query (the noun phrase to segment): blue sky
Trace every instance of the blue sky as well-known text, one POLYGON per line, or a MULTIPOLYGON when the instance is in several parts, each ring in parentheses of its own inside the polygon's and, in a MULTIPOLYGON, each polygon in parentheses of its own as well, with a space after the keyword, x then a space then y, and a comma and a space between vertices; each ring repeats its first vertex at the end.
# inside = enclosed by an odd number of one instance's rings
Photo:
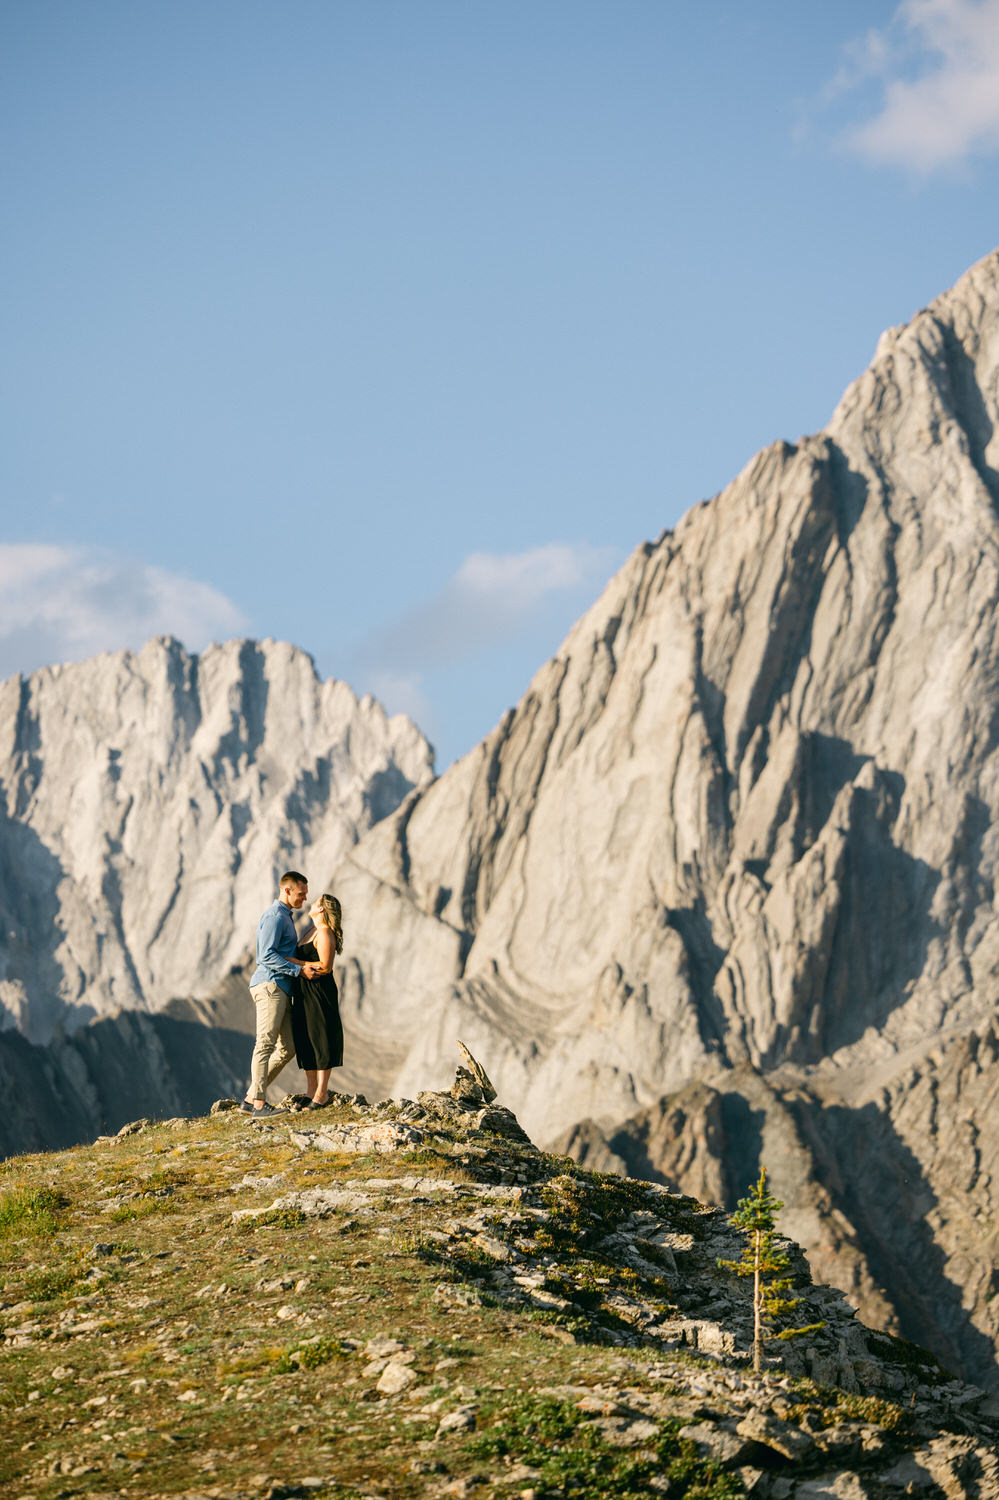
POLYGON ((320 668, 415 714, 445 765, 488 731, 632 549, 727 483, 761 445, 821 428, 885 327, 907 319, 999 241, 999 0, 914 0, 805 6, 785 0, 244 0, 7 0, 0 12, 0 412, 0 674, 119 648, 169 630, 194 648, 236 634, 289 639, 311 652, 320 668))

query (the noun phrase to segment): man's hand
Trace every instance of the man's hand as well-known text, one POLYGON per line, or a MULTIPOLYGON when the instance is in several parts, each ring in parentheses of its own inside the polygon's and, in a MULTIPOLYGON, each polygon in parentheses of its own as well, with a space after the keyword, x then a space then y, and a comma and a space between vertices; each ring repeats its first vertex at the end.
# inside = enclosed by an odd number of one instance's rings
POLYGON ((315 965, 310 962, 306 962, 301 965, 301 977, 312 980, 315 976, 315 965))

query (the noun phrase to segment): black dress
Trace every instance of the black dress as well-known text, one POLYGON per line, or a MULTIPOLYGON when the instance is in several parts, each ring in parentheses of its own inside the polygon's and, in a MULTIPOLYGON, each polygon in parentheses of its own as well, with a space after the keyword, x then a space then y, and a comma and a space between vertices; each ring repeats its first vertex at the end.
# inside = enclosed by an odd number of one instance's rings
MULTIPOLYGON (((333 975, 329 973, 310 979, 301 977, 294 981, 291 1015, 296 1057, 299 1067, 308 1070, 322 1070, 341 1066, 343 1061, 343 1033, 338 1004, 338 991, 333 975)), ((318 962, 318 953, 313 943, 305 943, 296 947, 296 958, 310 962, 318 962)))

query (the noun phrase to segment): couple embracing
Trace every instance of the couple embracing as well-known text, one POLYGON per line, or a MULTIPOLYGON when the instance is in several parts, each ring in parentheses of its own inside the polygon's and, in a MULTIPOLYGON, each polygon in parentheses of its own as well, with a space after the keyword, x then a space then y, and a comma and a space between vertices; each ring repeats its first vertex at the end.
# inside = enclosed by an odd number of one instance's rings
POLYGON ((257 928, 256 947, 257 966, 249 982, 256 1013, 256 1033, 248 1095, 239 1108, 256 1118, 276 1112, 266 1099, 267 1088, 294 1056, 305 1073, 311 1109, 323 1108, 329 1103, 328 1087, 331 1070, 343 1063, 343 1033, 339 1012, 337 987, 332 973, 334 957, 343 951, 342 916, 339 900, 326 893, 315 900, 309 910, 313 925, 300 944, 292 915, 304 906, 308 892, 307 877, 294 870, 281 876, 278 899, 261 915, 257 928))

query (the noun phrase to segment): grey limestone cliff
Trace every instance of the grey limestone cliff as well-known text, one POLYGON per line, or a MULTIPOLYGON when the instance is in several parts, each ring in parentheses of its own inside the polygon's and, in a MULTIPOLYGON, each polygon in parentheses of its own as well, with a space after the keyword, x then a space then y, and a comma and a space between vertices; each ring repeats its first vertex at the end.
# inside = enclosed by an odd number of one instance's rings
POLYGON ((344 992, 351 1086, 400 1094, 445 1070, 451 1036, 464 1035, 535 1139, 598 1155, 731 1204, 764 1158, 817 1273, 845 1289, 869 1320, 903 1331, 978 1379, 991 1379, 999 1322, 996 1310, 996 1010, 999 997, 999 628, 999 253, 991 254, 907 326, 884 334, 871 367, 847 392, 824 433, 762 451, 725 491, 633 556, 500 724, 476 750, 371 831, 336 868, 349 926, 344 992))
POLYGON ((260 911, 272 898, 282 866, 303 866, 316 884, 337 864, 360 835, 432 775, 432 750, 414 725, 401 715, 390 719, 372 698, 358 699, 345 683, 319 680, 310 657, 291 645, 237 639, 192 656, 175 640, 163 638, 142 649, 48 669, 0 683, 0 1017, 34 1043, 121 1010, 160 1011, 173 1000, 206 997, 244 960, 260 911))

